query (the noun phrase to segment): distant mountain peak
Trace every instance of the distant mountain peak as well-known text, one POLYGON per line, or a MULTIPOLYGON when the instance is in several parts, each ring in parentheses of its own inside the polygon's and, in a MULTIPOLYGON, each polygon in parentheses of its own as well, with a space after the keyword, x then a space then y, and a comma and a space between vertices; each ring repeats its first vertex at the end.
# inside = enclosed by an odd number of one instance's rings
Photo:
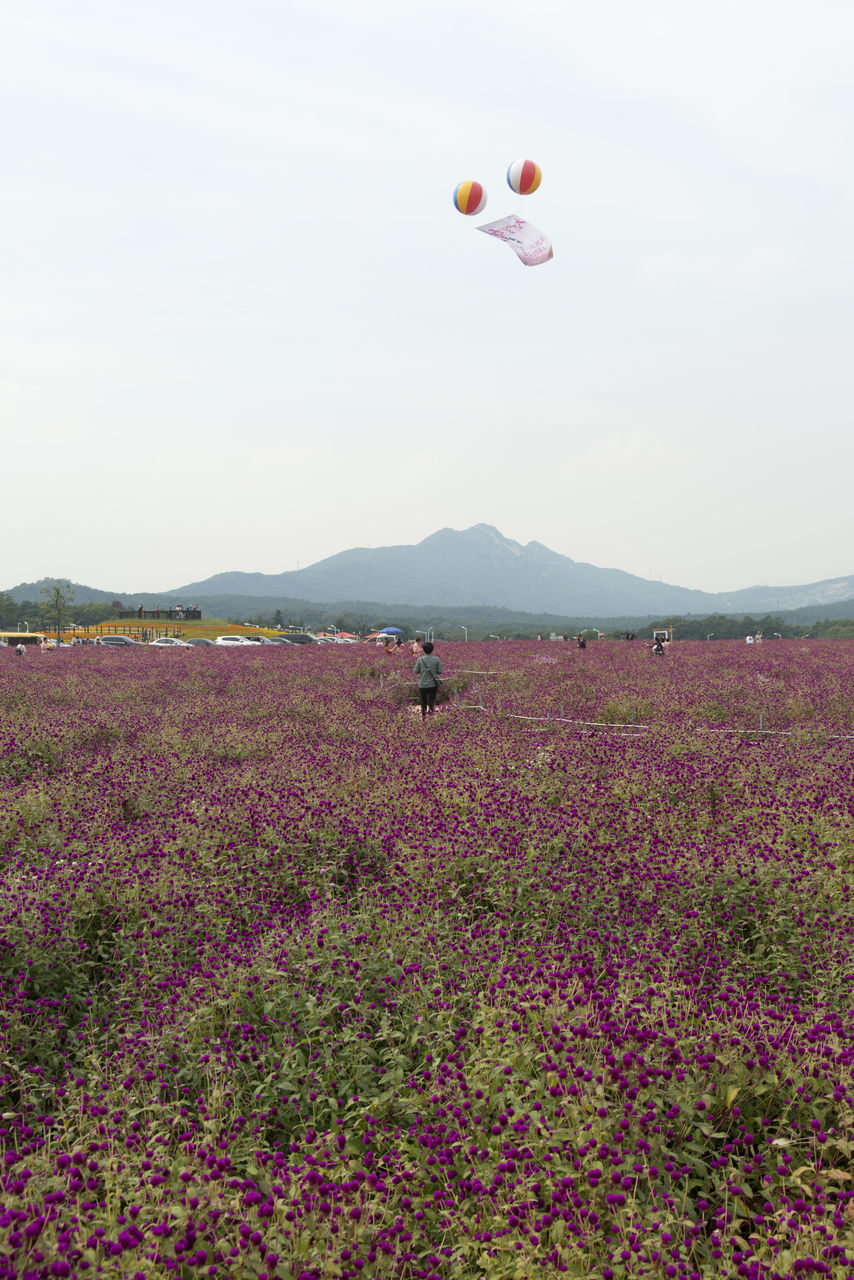
MULTIPOLYGON (((300 570, 275 574, 226 572, 160 593, 162 598, 201 598, 227 595, 264 601, 289 598, 319 605, 359 600, 425 607, 492 606, 520 612, 573 617, 621 617, 722 612, 771 612, 827 604, 854 598, 854 575, 796 587, 755 587, 727 593, 711 593, 643 579, 627 572, 575 561, 533 540, 524 546, 483 521, 464 530, 443 527, 416 544, 345 550, 300 570)), ((80 586, 75 593, 79 602, 98 597, 133 599, 138 592, 97 592, 80 586)), ((21 584, 9 591, 18 601, 32 597, 41 584, 21 584)))

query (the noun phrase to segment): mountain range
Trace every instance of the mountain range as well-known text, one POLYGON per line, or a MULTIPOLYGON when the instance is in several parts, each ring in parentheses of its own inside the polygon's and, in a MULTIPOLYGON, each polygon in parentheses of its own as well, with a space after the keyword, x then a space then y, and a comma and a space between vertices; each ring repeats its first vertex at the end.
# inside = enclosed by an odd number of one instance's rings
MULTIPOLYGON (((240 600, 240 609, 269 608, 294 600, 319 604, 364 601, 419 607, 489 606, 521 612, 573 617, 596 616, 602 619, 657 614, 766 614, 814 607, 820 609, 852 602, 848 617, 854 612, 854 575, 798 586, 756 586, 719 594, 641 578, 618 569, 603 568, 570 559, 534 541, 524 545, 507 538, 491 525, 479 524, 462 532, 445 527, 416 544, 346 550, 300 570, 271 574, 229 571, 159 593, 115 592, 75 586, 76 601, 120 599, 150 607, 180 601, 213 612, 213 601, 240 600)), ((22 583, 7 591, 16 601, 35 598, 41 583, 22 583)))

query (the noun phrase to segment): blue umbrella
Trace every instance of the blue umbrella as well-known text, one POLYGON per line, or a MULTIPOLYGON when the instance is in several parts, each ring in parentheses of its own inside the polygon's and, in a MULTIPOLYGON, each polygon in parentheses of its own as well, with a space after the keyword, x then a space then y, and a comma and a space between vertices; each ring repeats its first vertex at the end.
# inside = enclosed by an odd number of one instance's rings
POLYGON ((380 634, 399 635, 403 634, 402 629, 395 627, 386 627, 381 629, 380 634))

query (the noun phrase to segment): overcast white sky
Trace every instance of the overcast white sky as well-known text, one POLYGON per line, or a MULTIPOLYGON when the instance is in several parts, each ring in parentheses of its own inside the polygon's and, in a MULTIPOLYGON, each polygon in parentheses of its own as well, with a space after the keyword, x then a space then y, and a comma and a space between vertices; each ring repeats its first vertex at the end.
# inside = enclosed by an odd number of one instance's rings
POLYGON ((831 0, 524 0, 362 0, 8 0, 0 9, 0 412, 3 452, 1 588, 53 574, 112 590, 162 590, 229 569, 275 572, 303 566, 348 547, 416 542, 441 527, 488 522, 522 543, 533 539, 573 558, 707 590, 806 582, 852 572, 854 218, 852 204, 854 6, 831 0), (518 211, 553 238, 554 261, 529 269, 476 224, 518 211), (532 197, 516 197, 504 183, 506 165, 528 155, 543 167, 543 185, 532 197), (465 219, 450 203, 455 183, 473 177, 490 196, 483 215, 465 219))

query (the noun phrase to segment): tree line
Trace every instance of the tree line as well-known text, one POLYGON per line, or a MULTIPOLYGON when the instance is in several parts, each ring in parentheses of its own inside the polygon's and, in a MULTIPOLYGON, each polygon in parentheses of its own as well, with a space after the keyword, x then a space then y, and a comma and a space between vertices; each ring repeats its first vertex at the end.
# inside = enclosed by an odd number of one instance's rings
MULTIPOLYGON (((738 639, 761 630, 766 639, 803 637, 854 638, 854 619, 823 619, 809 623, 785 621, 776 614, 734 616, 717 613, 702 617, 690 616, 602 618, 528 614, 485 606, 411 609, 405 607, 313 605, 302 602, 296 608, 286 605, 228 618, 228 622, 245 622, 262 627, 293 627, 308 631, 337 630, 363 635, 387 625, 399 625, 408 636, 429 628, 444 639, 512 639, 535 639, 539 633, 574 636, 583 631, 599 630, 608 638, 618 638, 630 632, 641 638, 650 636, 654 627, 672 627, 677 639, 706 640, 738 639)), ((0 592, 0 631, 34 629, 54 632, 66 629, 73 622, 86 627, 116 619, 115 603, 101 602, 74 604, 74 587, 66 580, 53 580, 41 588, 38 599, 17 603, 9 593, 0 592)))
POLYGON ((672 628, 677 640, 740 639, 761 631, 766 639, 809 637, 854 637, 854 620, 827 619, 807 625, 786 622, 775 614, 733 616, 715 613, 705 616, 671 616, 655 619, 650 617, 597 620, 589 618, 562 619, 551 615, 527 615, 477 608, 470 611, 460 608, 449 612, 421 610, 417 614, 396 610, 384 614, 338 611, 332 606, 304 606, 293 615, 280 609, 258 611, 240 618, 230 618, 230 622, 247 622, 260 627, 294 627, 309 631, 337 630, 363 635, 387 625, 398 625, 408 636, 425 629, 425 615, 436 635, 446 639, 462 639, 466 631, 469 639, 534 639, 539 635, 576 636, 579 632, 597 629, 608 638, 621 638, 630 632, 639 638, 650 637, 654 628, 672 628))
POLYGON ((64 631, 73 621, 82 626, 97 625, 115 616, 115 610, 111 603, 104 602, 74 605, 74 591, 68 581, 58 580, 42 587, 37 600, 25 600, 19 603, 8 593, 0 591, 0 630, 7 631, 28 630, 40 630, 54 632, 64 631))

